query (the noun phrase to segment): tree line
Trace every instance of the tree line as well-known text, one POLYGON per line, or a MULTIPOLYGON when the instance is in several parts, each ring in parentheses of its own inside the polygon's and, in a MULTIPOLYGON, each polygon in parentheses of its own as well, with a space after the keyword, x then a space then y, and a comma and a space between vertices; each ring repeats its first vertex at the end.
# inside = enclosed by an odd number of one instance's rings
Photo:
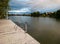
MULTIPOLYGON (((42 16, 43 17, 51 17, 56 18, 60 18, 60 10, 58 10, 54 12, 49 12, 45 13, 47 12, 43 13, 38 12, 40 11, 34 12, 33 12, 30 14, 26 16, 38 17, 42 16)), ((11 0, 0 0, 0 19, 4 18, 8 15, 7 14, 9 7, 9 1, 11 0)), ((24 15, 25 15, 25 14, 24 13, 24 15)))
POLYGON ((58 10, 54 12, 50 12, 40 13, 39 11, 31 13, 30 16, 35 17, 41 17, 39 16, 45 17, 49 17, 56 18, 60 18, 60 10, 58 10))
POLYGON ((58 10, 54 12, 50 12, 40 13, 39 11, 30 13, 28 14, 21 14, 23 15, 17 14, 9 14, 9 16, 26 16, 37 17, 49 17, 56 18, 60 18, 60 10, 58 10))

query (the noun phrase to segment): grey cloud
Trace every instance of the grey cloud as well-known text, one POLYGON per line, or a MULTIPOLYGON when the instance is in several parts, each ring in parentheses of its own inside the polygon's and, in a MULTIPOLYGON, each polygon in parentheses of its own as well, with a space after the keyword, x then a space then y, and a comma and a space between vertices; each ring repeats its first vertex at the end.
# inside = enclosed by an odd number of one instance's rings
POLYGON ((44 13, 46 11, 52 11, 60 9, 60 0, 25 0, 27 1, 23 0, 12 0, 10 4, 11 6, 15 6, 12 8, 17 7, 18 9, 21 8, 19 9, 24 8, 31 8, 31 11, 43 11, 44 9, 44 13))

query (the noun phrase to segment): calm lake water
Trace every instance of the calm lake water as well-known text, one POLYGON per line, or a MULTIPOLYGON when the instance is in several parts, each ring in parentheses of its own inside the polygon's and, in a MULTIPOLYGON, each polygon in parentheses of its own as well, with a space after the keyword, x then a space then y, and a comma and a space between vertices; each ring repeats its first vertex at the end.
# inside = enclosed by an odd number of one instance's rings
MULTIPOLYGON (((36 17, 22 16, 10 16, 9 18, 17 24, 22 27, 22 23, 23 24, 26 22, 27 22, 28 29, 28 33, 32 36, 42 44, 60 44, 60 21, 57 20, 53 18, 43 17, 36 17)), ((25 25, 23 25, 23 26, 24 26, 25 25)))

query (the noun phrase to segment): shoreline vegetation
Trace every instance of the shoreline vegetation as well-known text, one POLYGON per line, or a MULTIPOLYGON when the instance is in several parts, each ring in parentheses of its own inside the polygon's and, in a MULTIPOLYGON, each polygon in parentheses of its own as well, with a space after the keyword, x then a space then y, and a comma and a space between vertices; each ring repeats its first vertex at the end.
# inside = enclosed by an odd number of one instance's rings
POLYGON ((60 19, 60 10, 58 10, 54 12, 49 12, 45 13, 47 12, 43 13, 40 13, 39 11, 28 14, 21 14, 23 15, 17 14, 9 14, 9 16, 26 16, 37 17, 50 17, 60 19))
POLYGON ((9 7, 9 1, 11 0, 0 0, 0 19, 5 19, 6 18, 9 7))
POLYGON ((59 18, 60 20, 60 10, 54 11, 56 12, 50 12, 40 13, 39 11, 30 13, 31 14, 21 14, 23 15, 17 14, 9 14, 8 11, 10 9, 9 6, 9 1, 11 0, 0 0, 0 19, 3 19, 4 17, 4 19, 8 16, 25 16, 38 17, 46 17, 59 18), (7 13, 8 13, 8 14, 7 15, 7 13))

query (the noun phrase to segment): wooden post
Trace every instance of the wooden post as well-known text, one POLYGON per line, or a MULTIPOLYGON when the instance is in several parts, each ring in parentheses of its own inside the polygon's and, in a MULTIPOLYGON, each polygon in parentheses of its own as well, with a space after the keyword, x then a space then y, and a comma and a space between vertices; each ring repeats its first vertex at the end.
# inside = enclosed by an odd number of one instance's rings
POLYGON ((25 22, 25 31, 27 34, 27 22, 25 22))

